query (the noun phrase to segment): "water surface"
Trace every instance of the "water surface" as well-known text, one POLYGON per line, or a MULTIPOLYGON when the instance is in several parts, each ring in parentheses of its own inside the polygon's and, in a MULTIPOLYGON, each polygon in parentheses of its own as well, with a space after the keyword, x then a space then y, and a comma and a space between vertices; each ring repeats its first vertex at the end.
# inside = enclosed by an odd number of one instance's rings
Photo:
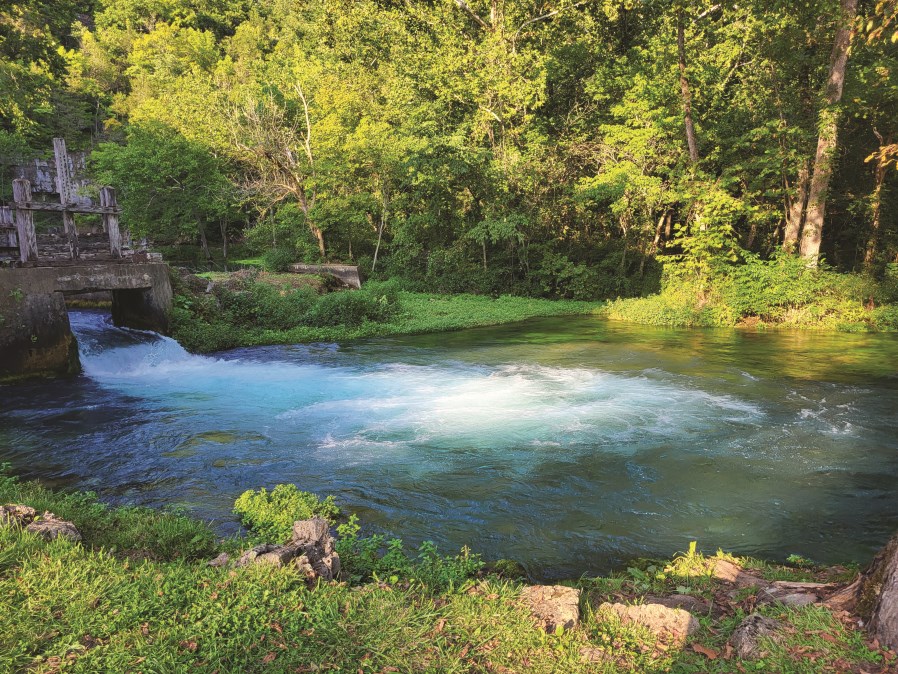
POLYGON ((656 329, 610 323, 594 318, 558 318, 462 332, 351 343, 247 348, 207 357, 190 355, 171 339, 112 327, 103 313, 74 312, 71 319, 81 347, 84 374, 75 380, 0 387, 0 461, 11 461, 15 473, 61 486, 95 490, 110 501, 158 506, 176 503, 217 521, 224 532, 235 527, 229 507, 243 490, 288 481, 321 494, 332 494, 373 529, 400 536, 411 545, 430 538, 448 552, 466 544, 490 558, 511 557, 521 561, 533 575, 546 578, 600 572, 636 556, 669 556, 697 539, 701 548, 779 558, 795 552, 823 562, 865 561, 898 527, 898 341, 895 336, 656 329))

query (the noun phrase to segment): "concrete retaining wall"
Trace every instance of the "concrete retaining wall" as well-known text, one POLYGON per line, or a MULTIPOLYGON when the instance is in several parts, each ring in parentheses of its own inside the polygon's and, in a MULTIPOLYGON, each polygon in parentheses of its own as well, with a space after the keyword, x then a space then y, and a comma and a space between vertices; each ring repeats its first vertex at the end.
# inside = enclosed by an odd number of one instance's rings
POLYGON ((335 277, 342 281, 347 286, 358 289, 361 288, 361 281, 357 266, 330 264, 293 264, 288 268, 294 273, 318 275, 319 274, 327 274, 335 277))
POLYGON ((0 382, 35 376, 59 376, 77 373, 80 369, 76 341, 71 332, 65 301, 65 294, 89 292, 112 291, 113 319, 117 325, 168 333, 172 303, 172 291, 166 264, 148 264, 118 264, 0 269, 0 382))

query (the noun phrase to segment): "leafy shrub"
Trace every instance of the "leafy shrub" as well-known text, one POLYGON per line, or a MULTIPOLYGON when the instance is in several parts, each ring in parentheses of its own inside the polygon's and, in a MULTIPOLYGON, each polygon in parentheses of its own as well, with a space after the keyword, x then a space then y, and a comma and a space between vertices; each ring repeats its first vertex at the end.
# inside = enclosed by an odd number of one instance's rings
POLYGON ((296 257, 296 252, 288 248, 279 247, 267 250, 262 256, 262 266, 266 271, 274 273, 280 273, 288 271, 289 265, 295 261, 296 257))
POLYGON ((357 517, 353 514, 348 521, 337 527, 338 537, 336 548, 341 560, 342 573, 354 583, 374 579, 396 582, 400 579, 413 580, 435 593, 449 591, 457 588, 480 571, 484 565, 479 555, 472 554, 466 547, 457 556, 442 556, 433 542, 425 541, 418 549, 416 555, 411 556, 405 551, 402 541, 396 538, 385 541, 384 537, 379 535, 359 537, 360 528, 357 517))
POLYGON ((332 523, 339 516, 340 510, 335 504, 333 497, 329 496, 322 501, 317 495, 299 490, 294 484, 277 484, 270 493, 264 487, 257 491, 247 490, 234 502, 234 513, 239 515, 243 524, 259 539, 268 542, 282 542, 290 539, 293 523, 297 520, 303 520, 318 516, 325 518, 332 523))
POLYGON ((310 310, 306 319, 307 324, 319 327, 334 326, 355 326, 367 321, 372 322, 385 322, 397 313, 399 306, 398 284, 389 282, 369 283, 360 291, 344 291, 332 293, 322 296, 310 310))

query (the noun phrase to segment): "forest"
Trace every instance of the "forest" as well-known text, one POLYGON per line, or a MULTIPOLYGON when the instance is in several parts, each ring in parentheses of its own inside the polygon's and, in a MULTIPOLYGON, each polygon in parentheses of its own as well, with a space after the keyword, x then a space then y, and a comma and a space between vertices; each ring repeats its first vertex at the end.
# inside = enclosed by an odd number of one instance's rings
POLYGON ((894 0, 691 2, 687 0, 405 0, 261 0, 15 0, 0 11, 0 190, 7 199, 12 165, 47 152, 55 135, 90 153, 89 165, 97 181, 117 187, 130 229, 158 247, 196 245, 200 262, 267 254, 269 260, 353 262, 374 278, 397 278, 418 291, 524 295, 588 300, 648 295, 667 285, 688 286, 700 295, 736 276, 761 288, 797 286, 817 294, 820 271, 858 272, 866 281, 852 281, 856 306, 892 301, 869 287, 895 278, 898 234, 896 161, 898 157, 898 27, 894 0))

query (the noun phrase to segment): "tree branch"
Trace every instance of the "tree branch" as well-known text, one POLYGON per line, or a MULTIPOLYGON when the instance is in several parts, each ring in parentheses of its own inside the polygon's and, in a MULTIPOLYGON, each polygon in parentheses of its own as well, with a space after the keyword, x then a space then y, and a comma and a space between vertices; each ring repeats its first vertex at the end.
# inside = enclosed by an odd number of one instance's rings
POLYGON ((585 4, 590 0, 581 0, 583 1, 577 2, 569 7, 563 7, 543 15, 527 20, 520 25, 514 34, 512 41, 515 42, 522 29, 531 24, 548 19, 560 13, 566 9, 572 9, 585 4))
POLYGON ((461 9, 465 11, 483 28, 487 30, 491 30, 487 23, 472 10, 465 0, 455 0, 456 5, 461 9))
POLYGON ((698 15, 694 20, 694 23, 708 16, 721 8, 721 4, 717 4, 706 10, 698 15))

